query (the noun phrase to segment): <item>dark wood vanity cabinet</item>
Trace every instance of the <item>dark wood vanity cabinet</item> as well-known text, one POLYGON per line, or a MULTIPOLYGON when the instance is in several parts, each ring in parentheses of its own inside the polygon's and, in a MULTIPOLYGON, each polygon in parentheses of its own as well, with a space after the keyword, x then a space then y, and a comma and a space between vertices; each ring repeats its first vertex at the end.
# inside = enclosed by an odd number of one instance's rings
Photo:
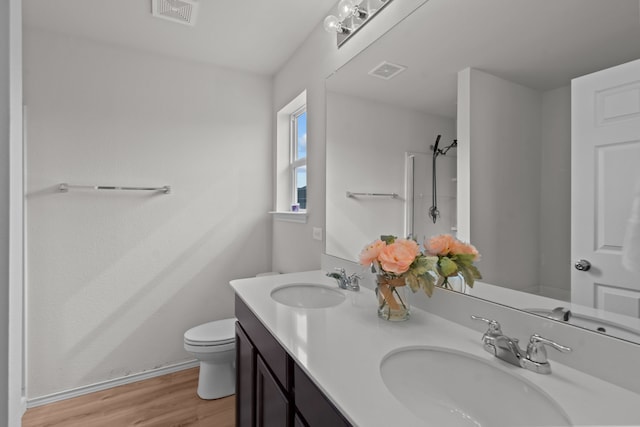
POLYGON ((302 415, 308 426, 321 426, 344 427, 350 426, 350 424, 304 372, 300 367, 294 364, 294 383, 296 408, 302 415))
POLYGON ((256 426, 265 427, 281 427, 289 425, 289 409, 290 411, 289 397, 271 373, 261 357, 258 354, 256 364, 255 404, 256 422, 256 426))
POLYGON ((350 424, 304 372, 292 359, 241 299, 236 295, 235 310, 237 321, 236 328, 236 427, 299 427, 350 426, 350 424))
POLYGON ((236 316, 239 320, 236 324, 236 427, 291 427, 290 394, 289 390, 290 366, 290 359, 285 351, 253 314, 244 303, 238 301, 236 296, 236 316))
POLYGON ((256 353, 255 348, 243 330, 237 322, 236 325, 236 336, 235 340, 236 348, 236 427, 251 427, 255 425, 255 414, 254 410, 255 392, 255 379, 256 353))

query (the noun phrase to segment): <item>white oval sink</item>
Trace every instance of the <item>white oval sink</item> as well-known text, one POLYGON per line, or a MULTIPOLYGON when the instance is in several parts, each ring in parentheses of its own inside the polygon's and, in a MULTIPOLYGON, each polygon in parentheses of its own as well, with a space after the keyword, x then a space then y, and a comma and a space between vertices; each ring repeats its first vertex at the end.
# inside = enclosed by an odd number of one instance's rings
POLYGON ((328 286, 310 283, 293 283, 273 289, 271 293, 271 298, 280 303, 289 306, 299 308, 325 308, 335 306, 343 302, 346 298, 339 290, 328 286))
POLYGON ((569 418, 553 399, 527 380, 494 366, 486 361, 469 354, 437 347, 413 347, 396 350, 385 356, 380 366, 382 378, 387 388, 405 407, 419 418, 435 420, 434 424, 440 427, 451 426, 479 426, 502 427, 531 426, 571 426, 569 418))

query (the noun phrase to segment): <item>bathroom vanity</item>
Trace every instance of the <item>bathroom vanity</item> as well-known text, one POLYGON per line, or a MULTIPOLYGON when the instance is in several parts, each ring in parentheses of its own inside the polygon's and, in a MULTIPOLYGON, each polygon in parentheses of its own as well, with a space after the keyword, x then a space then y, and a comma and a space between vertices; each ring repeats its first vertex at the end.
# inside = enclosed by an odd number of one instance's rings
MULTIPOLYGON (((413 307, 411 318, 405 322, 388 322, 377 317, 375 294, 364 286, 358 293, 337 288, 336 281, 325 276, 323 271, 308 272, 235 280, 230 283, 236 293, 237 395, 237 426, 376 426, 391 425, 414 426, 432 425, 445 426, 483 425, 500 426, 537 425, 640 425, 640 394, 603 380, 555 360, 553 350, 549 350, 552 374, 543 375, 505 363, 483 350, 480 331, 413 307)), ((530 330, 527 334, 541 333, 554 340, 553 330, 530 330)), ((499 319, 505 332, 522 330, 499 319)), ((470 312, 463 315, 491 316, 485 312, 470 312)), ((431 301, 447 295, 436 293, 431 301)), ((563 356, 580 358, 581 354, 563 356)), ((471 309, 484 310, 481 305, 471 309)), ((523 341, 529 336, 517 336, 523 341)))
POLYGON ((266 328, 240 297, 236 296, 235 311, 238 321, 236 325, 237 373, 236 400, 237 404, 236 423, 238 427, 255 426, 334 426, 338 427, 351 425, 340 413, 266 328))

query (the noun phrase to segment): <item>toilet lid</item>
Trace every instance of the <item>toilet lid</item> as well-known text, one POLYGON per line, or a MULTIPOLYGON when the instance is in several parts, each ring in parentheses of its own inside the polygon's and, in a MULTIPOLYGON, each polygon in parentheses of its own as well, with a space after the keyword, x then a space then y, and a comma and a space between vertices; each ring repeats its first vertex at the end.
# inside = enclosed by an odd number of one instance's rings
POLYGON ((192 328, 184 333, 185 342, 203 345, 218 345, 227 344, 235 340, 235 318, 230 318, 206 323, 192 328))

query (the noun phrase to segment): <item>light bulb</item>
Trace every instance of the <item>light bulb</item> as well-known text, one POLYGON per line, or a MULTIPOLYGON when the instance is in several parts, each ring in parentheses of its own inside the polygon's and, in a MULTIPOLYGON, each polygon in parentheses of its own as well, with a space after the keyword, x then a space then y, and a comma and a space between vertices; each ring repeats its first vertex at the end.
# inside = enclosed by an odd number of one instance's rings
POLYGON ((341 21, 345 19, 352 15, 357 6, 355 0, 341 0, 338 5, 338 17, 341 21))
POLYGON ((330 15, 325 18, 325 19, 323 24, 324 28, 327 32, 333 33, 337 32, 338 33, 344 32, 340 21, 336 16, 330 15))

